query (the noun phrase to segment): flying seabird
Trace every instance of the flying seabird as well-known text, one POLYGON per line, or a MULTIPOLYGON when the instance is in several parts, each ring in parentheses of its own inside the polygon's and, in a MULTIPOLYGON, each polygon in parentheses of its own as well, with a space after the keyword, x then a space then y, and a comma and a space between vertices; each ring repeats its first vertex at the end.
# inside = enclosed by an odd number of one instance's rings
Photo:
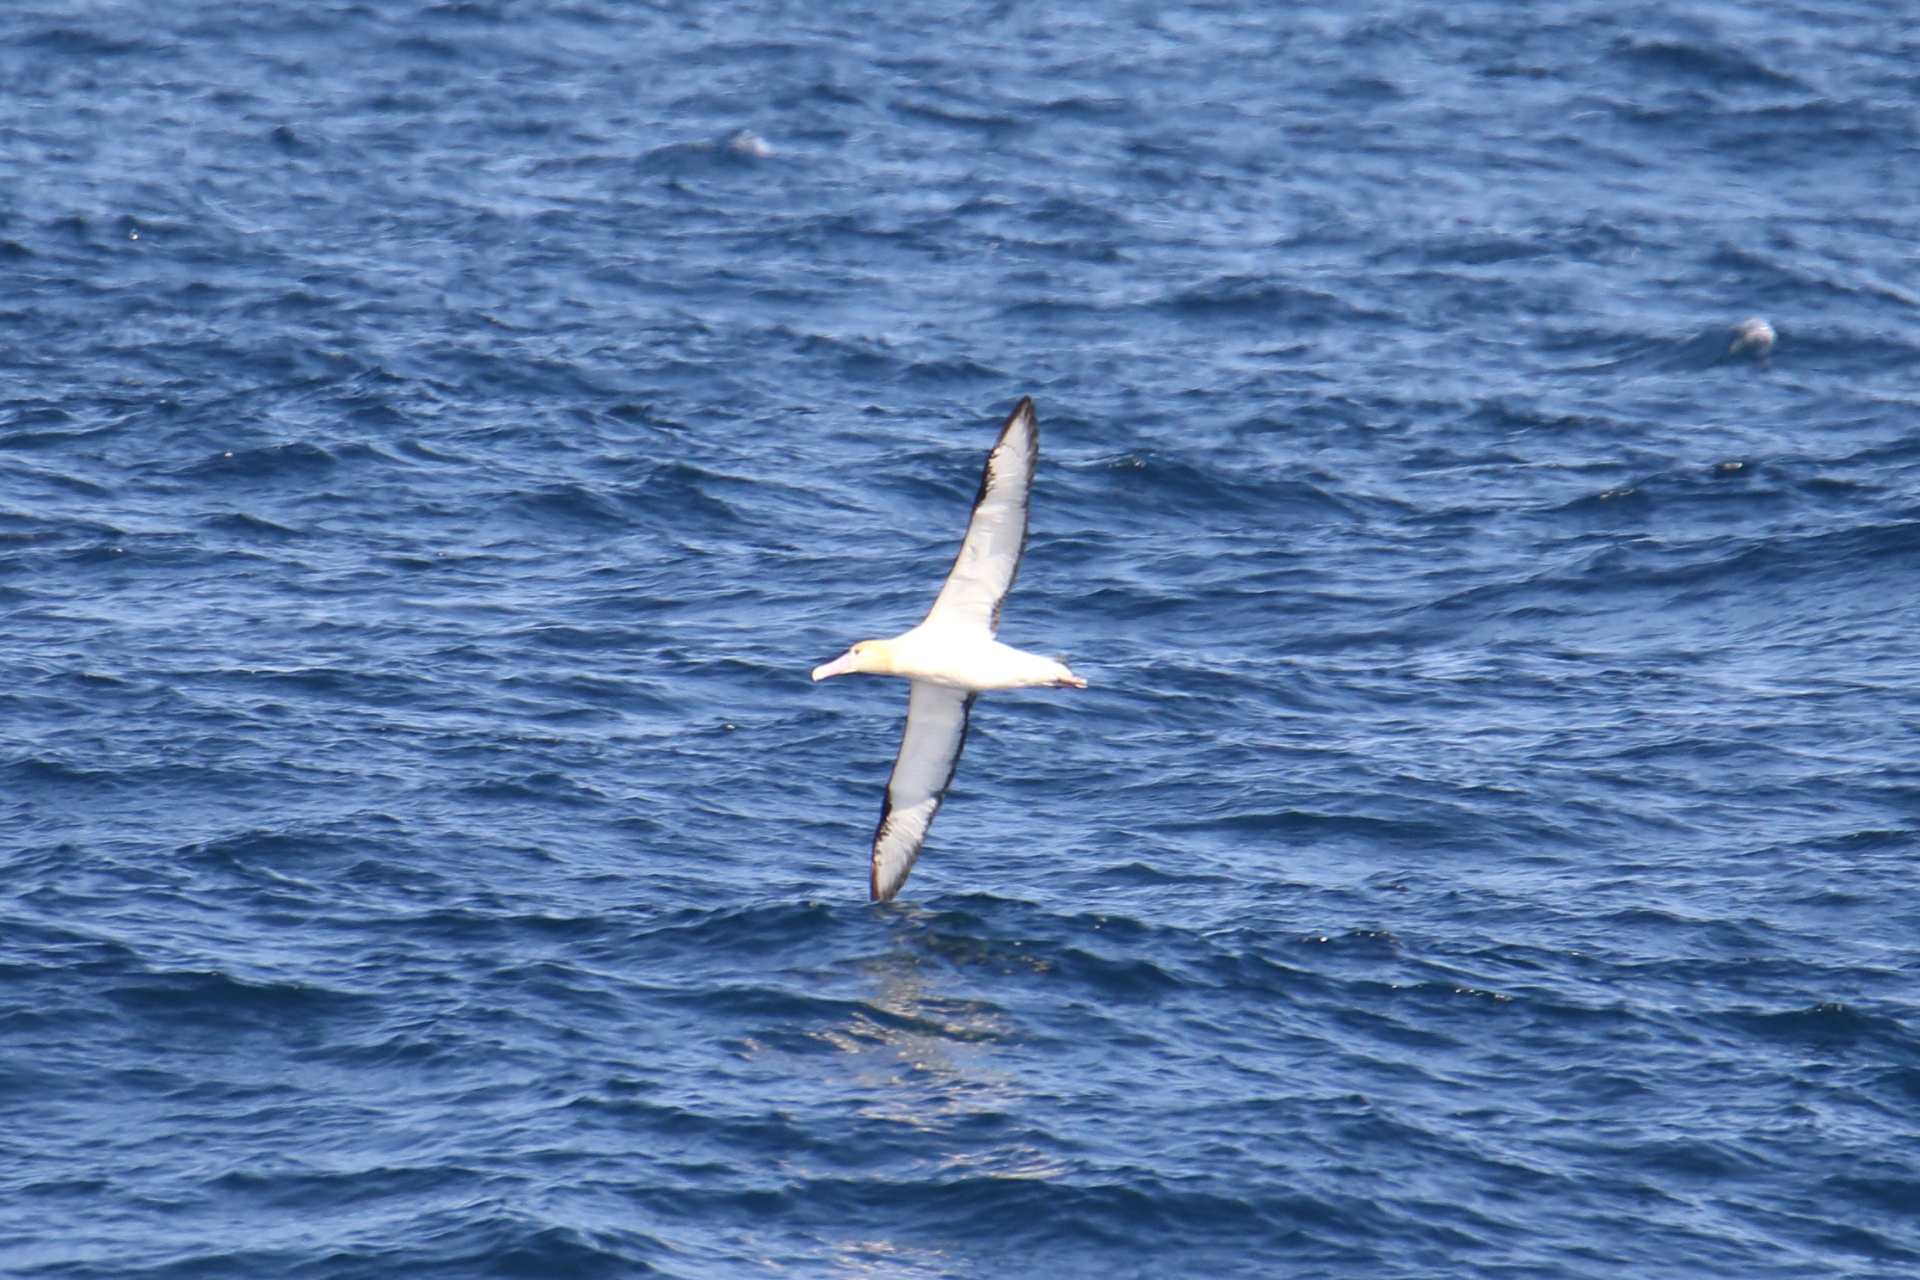
POLYGON ((1027 538, 1030 487, 1038 459, 1038 430, 1031 398, 1023 398, 1009 416, 987 458, 980 488, 960 551, 933 606, 920 625, 892 639, 858 642, 844 655, 811 671, 813 681, 850 672, 895 675, 911 680, 908 714, 902 742, 888 785, 872 847, 870 887, 873 901, 890 901, 908 878, 953 776, 964 745, 971 708, 979 691, 1028 687, 1086 687, 1086 683, 1061 662, 1000 644, 995 638, 1004 600, 1015 580, 1027 538))

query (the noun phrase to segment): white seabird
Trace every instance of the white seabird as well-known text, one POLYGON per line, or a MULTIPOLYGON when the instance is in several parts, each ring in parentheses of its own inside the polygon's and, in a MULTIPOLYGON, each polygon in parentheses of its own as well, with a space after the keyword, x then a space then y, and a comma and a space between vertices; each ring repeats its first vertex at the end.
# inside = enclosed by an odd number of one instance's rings
POLYGON ((1038 430, 1031 398, 1023 398, 1011 413, 987 459, 967 531, 954 564, 929 613, 919 625, 892 639, 860 642, 841 657, 812 670, 813 681, 848 673, 894 674, 911 680, 907 721, 873 841, 870 884, 873 901, 891 900, 908 878, 954 774, 965 740, 970 710, 979 691, 1028 687, 1086 687, 1086 682, 1057 660, 1017 650, 995 640, 1002 605, 1017 575, 1027 536, 1030 486, 1038 461, 1038 430))
POLYGON ((1729 355, 1750 351, 1763 360, 1771 352, 1777 337, 1776 332, 1765 318, 1755 316, 1744 321, 1736 328, 1734 340, 1727 350, 1729 355))

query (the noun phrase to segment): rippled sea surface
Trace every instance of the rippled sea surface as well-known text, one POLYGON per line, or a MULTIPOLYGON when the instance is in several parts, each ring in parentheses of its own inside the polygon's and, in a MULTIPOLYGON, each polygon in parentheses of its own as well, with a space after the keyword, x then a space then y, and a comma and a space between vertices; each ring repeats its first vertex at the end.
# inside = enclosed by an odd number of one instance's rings
POLYGON ((612 0, 17 0, 0 22, 0 1273, 33 1278, 684 1277, 1897 1278, 1920 1268, 1920 31, 1901 5, 1504 3, 639 4, 612 0), (992 433, 1019 395, 1036 397, 1044 440, 1029 551, 1002 638, 1069 659, 1092 689, 988 695, 929 851, 897 904, 867 904, 865 855, 906 699, 894 680, 808 681, 812 665, 918 620, 950 562, 992 433), (1755 315, 1778 331, 1770 353, 1734 336, 1755 315))

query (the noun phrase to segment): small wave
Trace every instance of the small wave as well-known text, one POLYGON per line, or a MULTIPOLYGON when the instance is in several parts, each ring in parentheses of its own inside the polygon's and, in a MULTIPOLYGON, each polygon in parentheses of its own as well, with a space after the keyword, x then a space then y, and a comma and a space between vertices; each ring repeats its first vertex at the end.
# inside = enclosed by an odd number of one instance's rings
POLYGON ((56 471, 19 466, 11 468, 11 477, 17 487, 23 482, 31 482, 51 489, 92 498, 114 497, 114 491, 106 487, 81 478, 56 471))
POLYGON ((800 902, 706 910, 682 909, 650 922, 634 939, 632 944, 653 955, 706 955, 718 958, 733 954, 752 955, 783 953, 837 934, 843 924, 840 910, 820 903, 800 902))
POLYGON ((910 120, 923 121, 959 130, 981 133, 997 139, 1028 132, 1033 127, 1030 122, 1009 115, 985 113, 959 108, 946 108, 921 100, 896 99, 890 105, 893 112, 910 120))
POLYGON ((740 514, 733 506, 713 494, 712 490, 728 483, 728 479, 683 462, 676 462, 655 470, 638 488, 622 491, 620 501, 627 506, 668 522, 676 528, 703 525, 739 526, 742 522, 740 514))
POLYGON ((219 673, 224 677, 269 686, 278 686, 297 693, 326 696, 344 701, 396 705, 407 703, 419 695, 424 682, 415 676, 327 667, 302 667, 287 669, 267 668, 219 673))
POLYGON ((1226 884, 1228 878, 1213 874, 1174 873, 1143 862, 1136 861, 1107 867, 1084 874, 1091 880, 1121 885, 1151 887, 1189 884, 1204 885, 1226 884))
POLYGON ((1684 83, 1699 82, 1715 86, 1805 91, 1808 87, 1794 77, 1772 70, 1737 48, 1700 42, 1651 41, 1647 42, 1623 41, 1612 55, 1640 72, 1684 83))
POLYGON ((207 1181, 208 1191, 227 1199, 256 1201, 260 1204, 323 1211, 374 1200, 386 1200, 476 1185, 485 1178, 479 1171, 458 1165, 382 1167, 325 1172, 298 1170, 263 1172, 241 1169, 231 1170, 207 1181))
MULTIPOLYGON (((373 1276, 400 1274, 467 1276, 538 1277, 542 1280, 606 1280, 650 1273, 675 1255, 661 1240, 625 1225, 602 1224, 590 1229, 558 1223, 539 1215, 503 1207, 498 1195, 476 1200, 458 1209, 444 1209, 407 1218, 389 1243, 355 1243, 339 1246, 310 1262, 334 1274, 373 1276)), ((289 1261, 284 1252, 275 1259, 249 1256, 186 1258, 167 1274, 269 1274, 289 1261)), ((500 1192, 516 1191, 519 1182, 496 1178, 500 1192)))
POLYGON ((609 528, 630 525, 631 519, 608 499, 580 484, 565 483, 548 486, 534 492, 520 495, 514 501, 515 506, 541 524, 568 523, 609 528))
POLYGON ((50 27, 22 36, 11 42, 18 47, 31 49, 47 54, 78 58, 115 58, 166 52, 166 46, 158 45, 139 39, 118 39, 95 30, 79 27, 50 27))
POLYGON ((555 772, 543 771, 510 778, 498 778, 470 784, 461 788, 461 792, 476 799, 502 801, 533 801, 541 804, 571 808, 598 808, 610 803, 609 797, 592 787, 555 772))
POLYGON ((1089 483, 1063 494, 1068 511, 1091 518, 1097 510, 1175 515, 1198 524, 1235 523, 1255 515, 1268 527, 1277 529, 1324 522, 1331 517, 1341 522, 1362 521, 1366 515, 1341 495, 1308 481, 1278 478, 1255 471, 1200 464, 1182 456, 1148 448, 1101 461, 1098 472, 1086 465, 1075 469, 1079 478, 1100 481, 1097 491, 1089 483))
POLYGON ((1553 244, 1518 237, 1481 235, 1464 237, 1442 237, 1395 250, 1393 256, 1413 257, 1422 262, 1437 265, 1486 266, 1557 255, 1563 251, 1553 244))
MULTIPOLYGON (((965 1176, 905 1181, 834 1177, 806 1179, 774 1191, 707 1190, 690 1187, 637 1192, 640 1202, 671 1216, 764 1218, 770 1215, 800 1223, 888 1222, 892 1236, 989 1242, 979 1250, 990 1258, 1010 1248, 1065 1247, 1079 1252, 1095 1239, 1104 1248, 1199 1249, 1199 1273, 1238 1274, 1228 1259, 1257 1242, 1267 1248, 1291 1240, 1290 1257, 1303 1249, 1366 1237, 1360 1205, 1344 1208, 1334 1201, 1302 1193, 1243 1196, 1170 1182, 1139 1170, 1084 1170, 1060 1176, 965 1176), (1212 1272, 1209 1264, 1230 1266, 1227 1272, 1212 1272)), ((1337 1251, 1351 1262, 1362 1256, 1347 1245, 1337 1251)))
POLYGON ((641 155, 634 163, 636 168, 647 173, 681 177, 747 172, 753 170, 774 155, 774 151, 754 135, 743 131, 724 141, 677 143, 655 148, 641 155))
POLYGON ((1292 326, 1321 327, 1369 323, 1391 319, 1389 314, 1361 307, 1326 293, 1302 288, 1269 277, 1228 276, 1174 293, 1158 305, 1175 314, 1199 318, 1255 319, 1292 326))
POLYGON ((81 768, 61 760, 30 756, 0 766, 0 775, 8 776, 21 785, 47 784, 80 786, 117 785, 126 780, 118 770, 81 768))
POLYGON ((319 1017, 348 1014, 364 1006, 366 998, 347 992, 310 983, 282 982, 258 983, 245 981, 218 971, 192 972, 155 971, 142 975, 139 980, 105 988, 100 995, 134 1018, 193 1027, 216 1027, 229 1030, 250 1030, 301 1024, 319 1017))
POLYGON ((916 361, 905 367, 902 377, 911 382, 935 384, 988 382, 1002 384, 1008 379, 1003 371, 963 359, 957 360, 916 361))
POLYGON ((1427 821, 1382 818, 1351 814, 1334 814, 1292 810, 1232 814, 1206 820, 1160 823, 1155 829, 1180 832, 1212 831, 1275 835, 1295 840, 1308 840, 1330 835, 1350 835, 1369 840, 1424 845, 1452 842, 1459 834, 1446 825, 1427 821))
POLYGON ((308 536, 302 531, 243 513, 235 513, 207 519, 204 523, 205 527, 231 533, 249 540, 280 542, 300 539, 308 536))
POLYGON ((1036 109, 1049 115, 1105 123, 1120 123, 1140 121, 1140 108, 1129 98, 1088 95, 1075 95, 1036 103, 1036 109))
POLYGON ((206 458, 174 473, 195 478, 283 479, 302 478, 332 469, 338 462, 332 453, 317 445, 302 440, 276 446, 223 452, 206 458))
POLYGON ((1750 1176, 1765 1169, 1769 1163, 1755 1153, 1725 1142, 1673 1139, 1627 1145, 1608 1152, 1628 1165, 1656 1169, 1686 1177, 1714 1181, 1750 1176))
POLYGON ((1920 1041, 1897 1019, 1868 1013, 1840 1003, 1823 1003, 1800 1009, 1772 1013, 1737 1012, 1720 1015, 1725 1023, 1769 1041, 1823 1049, 1842 1049, 1868 1043, 1881 1053, 1891 1051, 1912 1062, 1920 1062, 1920 1041))
POLYGON ((459 44, 422 35, 413 35, 396 40, 392 46, 395 52, 439 62, 450 62, 459 60, 462 56, 462 50, 459 44))

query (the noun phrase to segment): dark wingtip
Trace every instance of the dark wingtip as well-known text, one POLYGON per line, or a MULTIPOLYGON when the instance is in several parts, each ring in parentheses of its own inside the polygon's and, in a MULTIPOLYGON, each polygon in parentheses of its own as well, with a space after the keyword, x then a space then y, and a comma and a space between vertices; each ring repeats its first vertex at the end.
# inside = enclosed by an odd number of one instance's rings
POLYGON ((1031 425, 1031 434, 1037 448, 1038 433, 1037 413, 1031 396, 1023 396, 1010 413, 1000 434, 1004 439, 1024 416, 1031 425))

